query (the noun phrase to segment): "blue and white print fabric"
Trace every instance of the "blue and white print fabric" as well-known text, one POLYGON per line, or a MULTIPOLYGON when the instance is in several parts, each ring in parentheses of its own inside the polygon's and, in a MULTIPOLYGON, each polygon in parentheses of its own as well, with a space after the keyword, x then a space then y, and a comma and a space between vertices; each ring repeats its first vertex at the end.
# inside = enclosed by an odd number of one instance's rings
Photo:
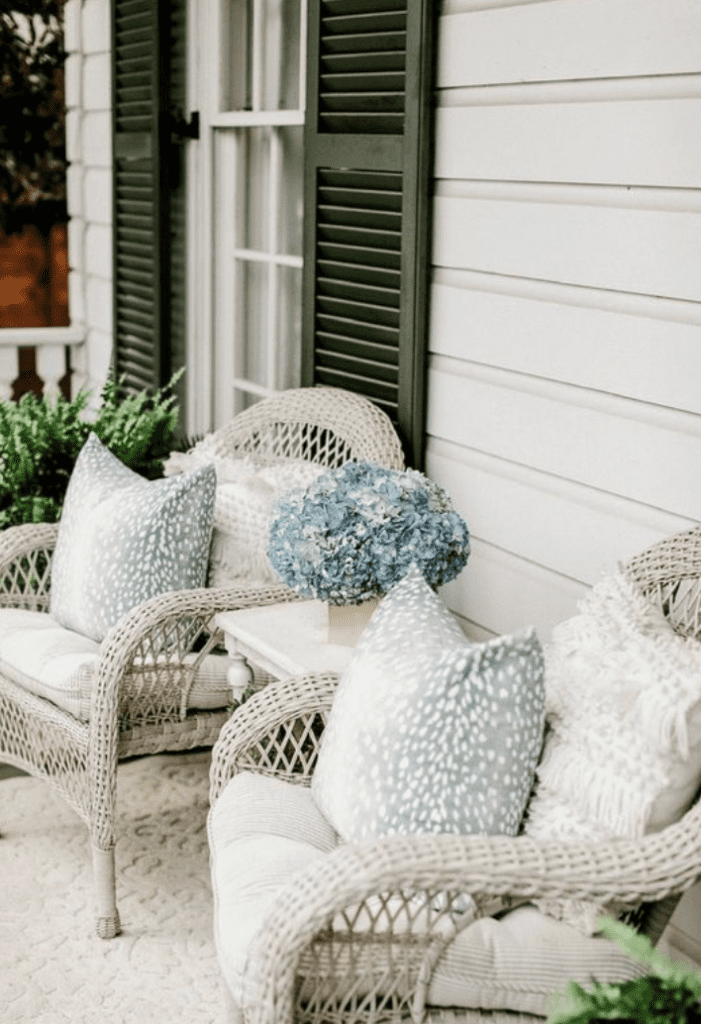
POLYGON ((172 590, 189 589, 204 586, 212 531, 216 476, 212 465, 181 476, 149 481, 127 467, 91 433, 79 455, 67 489, 52 566, 51 614, 60 624, 99 642, 122 615, 147 599, 172 590))
POLYGON ((470 643, 452 615, 414 567, 384 598, 359 643, 340 682, 327 725, 311 789, 317 805, 344 839, 354 840, 385 834, 455 833, 516 835, 530 793, 543 738, 544 718, 543 655, 534 628, 481 643, 470 643))

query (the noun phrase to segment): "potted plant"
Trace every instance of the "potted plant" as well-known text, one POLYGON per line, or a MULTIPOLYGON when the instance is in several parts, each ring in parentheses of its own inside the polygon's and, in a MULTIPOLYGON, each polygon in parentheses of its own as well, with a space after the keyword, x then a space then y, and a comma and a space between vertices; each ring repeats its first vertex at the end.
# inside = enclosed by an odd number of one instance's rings
POLYGON ((306 488, 288 493, 272 511, 269 534, 269 560, 284 582, 302 596, 328 602, 332 633, 334 626, 334 609, 369 603, 358 627, 352 628, 347 642, 353 642, 377 600, 405 575, 411 564, 416 564, 430 585, 437 586, 455 577, 466 564, 470 550, 468 527, 443 489, 416 470, 394 471, 368 462, 348 462, 342 468, 326 472, 306 488))
POLYGON ((596 1024, 603 1021, 626 1021, 635 1024, 653 1022, 657 1024, 701 1024, 701 975, 669 961, 655 950, 650 940, 635 933, 630 927, 608 918, 600 918, 598 922, 601 931, 606 937, 615 941, 634 959, 646 965, 650 969, 645 976, 618 984, 606 984, 594 983, 588 990, 573 982, 569 985, 562 998, 557 1000, 546 1024, 596 1024))
POLYGON ((81 391, 69 402, 61 396, 36 398, 33 394, 24 395, 19 402, 0 401, 0 529, 23 523, 55 522, 59 519, 67 485, 78 455, 91 430, 126 465, 150 479, 161 476, 163 463, 173 446, 178 413, 172 387, 183 371, 179 371, 165 387, 154 392, 127 394, 111 375, 103 388, 99 409, 91 417, 88 413, 89 392, 81 391))

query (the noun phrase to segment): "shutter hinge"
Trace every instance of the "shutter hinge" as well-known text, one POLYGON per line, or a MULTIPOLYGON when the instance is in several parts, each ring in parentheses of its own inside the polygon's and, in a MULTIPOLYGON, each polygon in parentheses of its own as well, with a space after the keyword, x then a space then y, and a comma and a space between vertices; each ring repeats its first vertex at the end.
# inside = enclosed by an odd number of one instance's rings
POLYGON ((171 139, 175 143, 190 139, 196 140, 200 138, 200 118, 199 111, 195 111, 191 112, 189 120, 186 120, 182 111, 178 109, 170 112, 170 125, 171 139))

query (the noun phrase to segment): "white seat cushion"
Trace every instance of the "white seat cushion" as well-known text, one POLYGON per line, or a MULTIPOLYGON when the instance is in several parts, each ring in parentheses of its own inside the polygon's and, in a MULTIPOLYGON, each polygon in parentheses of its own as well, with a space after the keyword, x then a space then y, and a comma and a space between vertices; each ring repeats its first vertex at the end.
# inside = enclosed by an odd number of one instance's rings
MULTIPOLYGON (((232 779, 209 814, 209 835, 215 903, 215 935, 220 968, 235 1003, 240 1005, 244 967, 249 945, 273 904, 280 888, 293 880, 295 873, 324 858, 341 840, 315 804, 308 789, 279 779, 252 773, 241 773, 232 779)), ((530 905, 509 912, 498 920, 490 918, 475 921, 458 934, 439 959, 429 988, 429 1005, 482 1009, 503 1009, 546 1016, 549 998, 563 991, 571 979, 588 985, 593 977, 603 981, 625 980, 645 974, 645 968, 634 963, 611 942, 601 937, 585 937, 570 926, 546 916, 530 905)))
POLYGON ((215 938, 221 971, 235 1002, 240 1005, 243 970, 249 944, 275 900, 278 892, 294 875, 335 848, 339 838, 316 806, 308 788, 289 784, 282 780, 252 773, 241 773, 232 779, 211 811, 208 822, 215 909, 215 938))
MULTIPOLYGON (((89 720, 94 673, 100 656, 100 644, 72 630, 63 628, 50 614, 19 609, 0 609, 0 672, 38 696, 45 698, 85 723, 89 720)), ((227 672, 232 660, 227 655, 211 654, 203 659, 190 692, 188 702, 188 709, 209 710, 226 707, 232 696, 227 683, 227 672)), ((127 676, 123 686, 128 690, 129 680, 127 676)), ((189 655, 186 660, 194 660, 197 655, 189 655)))

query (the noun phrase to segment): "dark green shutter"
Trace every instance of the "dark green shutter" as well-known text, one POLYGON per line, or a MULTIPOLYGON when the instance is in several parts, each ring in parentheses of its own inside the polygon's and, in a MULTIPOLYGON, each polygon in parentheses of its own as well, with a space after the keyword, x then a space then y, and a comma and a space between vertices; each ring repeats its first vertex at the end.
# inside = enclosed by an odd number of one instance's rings
POLYGON ((398 426, 409 464, 421 466, 423 454, 429 246, 433 16, 431 0, 309 0, 307 115, 305 130, 305 223, 303 297, 303 383, 336 385, 367 396, 387 412, 398 426))
POLYGON ((172 139, 175 107, 184 107, 185 59, 185 0, 113 0, 113 105, 114 369, 130 390, 162 386, 184 359, 184 189, 181 152, 172 139))

